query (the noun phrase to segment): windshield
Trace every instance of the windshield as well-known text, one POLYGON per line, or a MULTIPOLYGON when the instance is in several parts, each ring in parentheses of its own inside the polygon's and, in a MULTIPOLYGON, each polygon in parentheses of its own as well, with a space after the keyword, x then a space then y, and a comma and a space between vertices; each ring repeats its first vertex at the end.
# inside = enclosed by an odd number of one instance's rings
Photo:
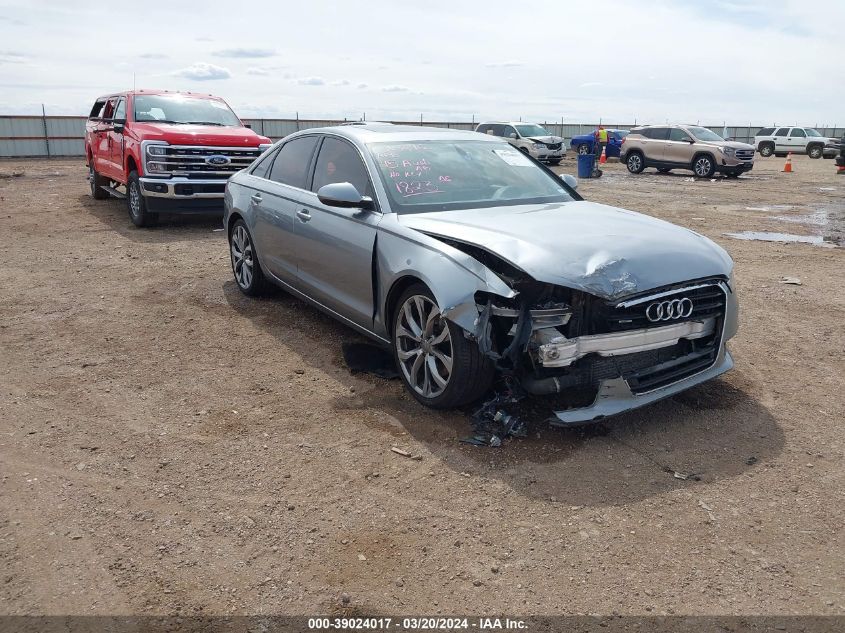
POLYGON ((477 141, 441 140, 415 143, 370 143, 368 147, 378 167, 380 178, 389 196, 392 209, 398 213, 413 213, 540 203, 564 202, 573 200, 561 180, 534 163, 520 151, 505 143, 477 141))
POLYGON ((546 136, 550 136, 550 133, 541 126, 534 124, 526 124, 515 126, 521 136, 525 137, 546 136))
POLYGON ((806 135, 809 137, 820 137, 822 136, 819 132, 814 129, 809 128, 805 128, 806 135))
POLYGON ((717 134, 706 128, 700 127, 689 127, 688 129, 693 135, 697 139, 703 141, 725 141, 722 137, 717 134))
POLYGON ((135 95, 134 100, 134 120, 138 122, 161 122, 185 124, 189 123, 226 126, 243 126, 238 118, 224 102, 214 99, 204 99, 175 95, 135 95))

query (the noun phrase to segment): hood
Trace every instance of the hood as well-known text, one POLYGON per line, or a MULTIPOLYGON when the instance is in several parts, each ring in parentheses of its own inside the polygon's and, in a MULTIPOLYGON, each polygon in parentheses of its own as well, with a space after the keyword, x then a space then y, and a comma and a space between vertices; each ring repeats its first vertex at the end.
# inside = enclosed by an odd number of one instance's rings
POLYGON ((528 140, 541 143, 550 144, 558 143, 563 141, 562 137, 552 136, 536 136, 534 137, 524 137, 528 140))
POLYGON ((608 299, 614 299, 668 285, 700 278, 730 275, 733 262, 726 251, 708 239, 690 230, 638 213, 586 201, 573 201, 564 203, 516 206, 400 215, 397 220, 405 226, 435 236, 442 236, 481 247, 519 268, 538 281, 574 288, 608 299))
POLYGON ((217 126, 152 123, 136 123, 131 128, 141 140, 163 140, 174 145, 198 145, 236 147, 256 147, 271 140, 246 127, 227 127, 217 126))
POLYGON ((717 146, 735 148, 733 149, 754 150, 754 146, 746 143, 735 141, 726 141, 722 142, 717 142, 711 143, 717 146))

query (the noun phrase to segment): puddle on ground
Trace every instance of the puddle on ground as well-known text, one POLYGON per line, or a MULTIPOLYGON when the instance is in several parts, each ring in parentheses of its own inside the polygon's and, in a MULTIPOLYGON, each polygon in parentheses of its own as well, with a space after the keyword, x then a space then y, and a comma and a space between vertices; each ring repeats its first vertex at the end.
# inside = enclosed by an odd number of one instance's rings
POLYGON ((843 245, 843 236, 831 236, 829 241, 826 236, 814 235, 798 235, 786 233, 759 231, 744 231, 737 233, 725 233, 725 235, 735 239, 757 241, 762 241, 792 243, 806 243, 824 247, 835 247, 843 245))

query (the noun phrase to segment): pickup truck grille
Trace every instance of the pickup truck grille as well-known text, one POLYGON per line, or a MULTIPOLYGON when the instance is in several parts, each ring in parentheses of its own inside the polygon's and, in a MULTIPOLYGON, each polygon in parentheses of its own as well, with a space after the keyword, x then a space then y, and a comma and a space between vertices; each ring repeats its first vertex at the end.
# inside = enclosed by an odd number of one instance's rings
POLYGON ((737 149, 736 152, 736 157, 741 160, 752 160, 754 157, 755 150, 751 149, 737 149))
POLYGON ((217 178, 226 179, 236 172, 247 167, 261 154, 261 150, 254 148, 207 147, 197 146, 167 146, 165 156, 150 157, 156 162, 164 163, 168 166, 168 170, 172 175, 190 178, 217 178), (228 163, 221 158, 217 160, 223 164, 215 164, 215 157, 224 157, 228 163))

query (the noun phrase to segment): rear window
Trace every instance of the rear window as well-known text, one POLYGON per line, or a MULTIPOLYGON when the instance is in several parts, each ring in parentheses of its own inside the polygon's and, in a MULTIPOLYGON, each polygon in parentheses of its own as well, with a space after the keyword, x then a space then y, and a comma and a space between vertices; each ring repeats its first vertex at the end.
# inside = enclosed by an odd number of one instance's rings
POLYGON ((664 127, 658 127, 654 128, 648 128, 643 131, 643 136, 651 139, 660 140, 667 140, 669 136, 670 128, 664 127))
POLYGON ((787 136, 787 135, 789 128, 778 128, 774 135, 777 136, 787 136))

